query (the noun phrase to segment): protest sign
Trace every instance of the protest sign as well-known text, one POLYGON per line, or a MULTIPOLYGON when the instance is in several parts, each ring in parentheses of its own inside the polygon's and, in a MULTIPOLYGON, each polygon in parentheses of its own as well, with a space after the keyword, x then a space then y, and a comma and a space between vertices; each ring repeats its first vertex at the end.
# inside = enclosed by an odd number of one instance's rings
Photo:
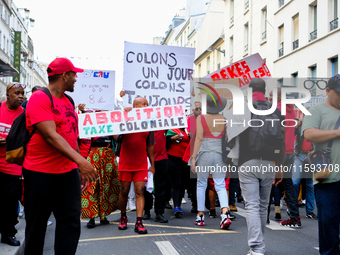
POLYGON ((272 76, 267 66, 264 62, 260 55, 257 53, 250 56, 240 60, 218 70, 203 77, 204 82, 214 81, 212 83, 224 83, 226 79, 233 79, 238 78, 239 86, 242 90, 248 87, 250 82, 252 78, 268 78, 272 76))
POLYGON ((124 106, 131 106, 135 97, 144 97, 148 100, 149 106, 153 107, 170 105, 183 104, 187 107, 190 107, 190 80, 192 79, 195 48, 155 45, 141 44, 125 42, 124 51, 124 70, 123 89, 126 95, 123 98, 124 106))
POLYGON ((176 128, 183 128, 187 127, 187 122, 183 105, 175 105, 173 106, 139 108, 134 108, 128 112, 123 110, 115 111, 107 111, 90 113, 80 114, 78 115, 79 121, 78 120, 79 134, 80 138, 87 137, 94 137, 111 135, 133 133, 161 130, 176 128))
POLYGON ((84 70, 84 73, 77 73, 77 82, 75 83, 74 92, 65 92, 72 97, 74 101, 76 106, 81 103, 85 103, 87 108, 102 110, 110 110, 114 109, 115 97, 115 71, 91 70, 84 70))

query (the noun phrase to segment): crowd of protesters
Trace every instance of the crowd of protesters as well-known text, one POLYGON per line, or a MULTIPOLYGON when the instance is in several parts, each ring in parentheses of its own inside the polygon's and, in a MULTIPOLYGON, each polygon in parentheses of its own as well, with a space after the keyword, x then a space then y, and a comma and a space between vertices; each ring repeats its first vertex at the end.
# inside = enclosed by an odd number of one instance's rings
MULTIPOLYGON (((333 128, 340 118, 340 75, 335 76, 329 80, 326 91, 328 97, 326 102, 309 109, 312 115, 296 121, 299 125, 287 127, 279 126, 282 143, 279 154, 260 154, 249 146, 252 130, 247 129, 238 135, 238 139, 228 140, 228 127, 224 125, 213 125, 215 119, 226 120, 221 113, 227 105, 227 99, 215 95, 207 99, 207 113, 203 115, 200 101, 195 103, 195 107, 188 119, 188 128, 184 128, 126 134, 122 136, 120 155, 116 156, 115 145, 119 136, 106 136, 84 139, 78 139, 78 120, 74 104, 63 92, 73 90, 77 72, 83 72, 83 69, 77 68, 68 59, 58 58, 50 63, 47 70, 49 81, 48 89, 54 101, 40 88, 36 88, 29 101, 25 103, 27 128, 31 133, 34 127, 36 131, 27 145, 23 167, 7 163, 5 158, 6 146, 6 137, 15 118, 23 112, 25 86, 19 83, 12 83, 7 86, 7 100, 0 105, 0 190, 6 210, 0 210, 0 223, 1 243, 19 247, 15 226, 18 222, 18 200, 24 205, 26 224, 24 254, 42 254, 47 223, 52 211, 56 220, 55 254, 75 254, 80 234, 80 217, 88 219, 87 228, 95 228, 95 218, 100 218, 100 224, 110 224, 106 216, 119 209, 121 214, 118 230, 128 229, 126 209, 136 210, 136 222, 133 230, 139 234, 148 234, 142 222, 151 218, 151 209, 155 211, 155 222, 170 223, 164 214, 166 208, 172 208, 174 216, 179 218, 185 213, 181 207, 186 190, 191 201, 191 213, 197 214, 193 223, 200 227, 205 225, 204 212, 207 208, 210 218, 217 217, 215 203, 219 203, 220 210, 219 228, 229 230, 235 217, 230 211, 237 211, 235 196, 239 202, 244 201, 248 230, 249 255, 265 254, 264 233, 265 225, 270 224, 269 217, 271 203, 275 203, 275 219, 281 220, 282 200, 287 204, 289 218, 279 222, 284 227, 301 228, 300 204, 306 204, 306 218, 318 220, 320 254, 339 254, 340 193, 340 178, 334 173, 323 181, 313 181, 313 175, 306 175, 302 169, 309 164, 309 156, 313 151, 326 149, 329 141, 333 141, 330 159, 333 165, 340 165, 340 131, 333 128), (213 166, 216 170, 228 166, 268 168, 276 164, 300 170, 289 172, 285 177, 281 172, 241 171, 237 173, 203 170, 213 166), (229 142, 228 147, 238 146, 238 164, 224 156, 223 145, 229 142), (127 205, 130 192, 135 193, 135 205, 127 205), (154 192, 150 193, 145 185, 149 181, 153 182, 154 192), (318 215, 314 213, 316 201, 318 215)), ((274 114, 282 120, 296 118, 293 105, 286 105, 286 116, 281 115, 281 90, 276 101, 271 91, 269 99, 265 97, 265 81, 254 77, 249 85, 253 92, 253 102, 260 110, 262 106, 271 108, 272 103, 277 103, 274 114)), ((148 100, 139 96, 133 102, 133 108, 148 107, 148 100)), ((79 113, 87 112, 85 104, 79 104, 78 109, 79 113)), ((231 227, 237 230, 237 223, 231 227)), ((125 111, 133 109, 129 106, 125 111)))

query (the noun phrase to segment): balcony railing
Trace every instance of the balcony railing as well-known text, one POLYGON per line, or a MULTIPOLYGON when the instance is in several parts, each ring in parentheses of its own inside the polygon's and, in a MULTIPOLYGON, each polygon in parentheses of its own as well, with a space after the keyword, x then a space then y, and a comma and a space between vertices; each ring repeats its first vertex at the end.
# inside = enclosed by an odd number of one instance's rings
POLYGON ((230 19, 230 24, 233 24, 234 22, 234 17, 233 15, 230 19))
POLYGON ((229 61, 230 64, 233 63, 233 55, 231 55, 230 58, 230 63, 229 61))
POLYGON ((334 29, 338 28, 338 18, 335 19, 330 22, 330 31, 334 30, 334 29))
POLYGON ((293 42, 293 50, 298 48, 299 46, 299 39, 298 39, 294 41, 293 42))
POLYGON ((312 41, 316 39, 317 37, 317 29, 315 30, 314 31, 310 33, 310 40, 308 41, 312 41))
POLYGON ((280 44, 281 48, 279 50, 279 57, 283 56, 284 54, 284 42, 281 42, 280 44))
POLYGON ((279 0, 279 8, 283 6, 284 4, 284 0, 279 0))
POLYGON ((248 45, 247 43, 244 47, 244 52, 247 53, 248 51, 248 45))
POLYGON ((267 35, 266 36, 266 32, 265 30, 262 34, 262 40, 265 40, 267 35))
POLYGON ((249 0, 245 0, 245 10, 249 9, 249 0))

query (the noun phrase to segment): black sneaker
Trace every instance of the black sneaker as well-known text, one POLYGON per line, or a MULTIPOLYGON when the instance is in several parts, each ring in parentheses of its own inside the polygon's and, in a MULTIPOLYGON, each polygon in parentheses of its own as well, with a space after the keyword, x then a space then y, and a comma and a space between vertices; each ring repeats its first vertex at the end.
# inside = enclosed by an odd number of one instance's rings
POLYGON ((216 212, 216 210, 214 209, 210 209, 209 216, 211 218, 216 218, 217 217, 216 212))
POLYGON ((106 217, 102 220, 100 220, 100 224, 105 225, 107 225, 111 223, 108 221, 106 217))
POLYGON ((151 217, 150 211, 145 211, 144 215, 143 216, 143 220, 149 220, 151 217))
POLYGON ((311 219, 315 219, 316 221, 317 217, 313 212, 310 212, 306 214, 306 217, 311 219))
POLYGON ((93 218, 91 218, 87 224, 87 228, 90 228, 88 229, 93 228, 95 227, 95 219, 93 218))
POLYGON ((1 241, 1 243, 3 243, 7 244, 11 246, 20 246, 20 241, 18 240, 13 236, 14 237, 8 236, 2 236, 1 241))
POLYGON ((168 201, 165 206, 166 209, 173 209, 173 208, 168 201))
POLYGON ((166 223, 168 223, 168 219, 167 219, 162 215, 164 214, 156 214, 155 222, 166 223))

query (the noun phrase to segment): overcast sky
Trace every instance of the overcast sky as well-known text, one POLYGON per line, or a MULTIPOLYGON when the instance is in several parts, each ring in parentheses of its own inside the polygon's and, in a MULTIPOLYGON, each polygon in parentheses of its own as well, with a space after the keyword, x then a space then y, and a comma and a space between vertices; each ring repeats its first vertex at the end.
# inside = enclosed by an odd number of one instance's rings
POLYGON ((153 37, 160 36, 164 36, 167 29, 176 13, 185 6, 186 0, 98 0, 94 1, 86 0, 13 0, 18 8, 28 8, 30 11, 30 18, 36 19, 34 28, 29 27, 29 34, 33 40, 35 55, 41 61, 49 63, 57 56, 75 57, 72 60, 74 64, 86 69, 116 70, 116 94, 121 89, 123 78, 123 65, 124 41, 153 44, 153 37))

